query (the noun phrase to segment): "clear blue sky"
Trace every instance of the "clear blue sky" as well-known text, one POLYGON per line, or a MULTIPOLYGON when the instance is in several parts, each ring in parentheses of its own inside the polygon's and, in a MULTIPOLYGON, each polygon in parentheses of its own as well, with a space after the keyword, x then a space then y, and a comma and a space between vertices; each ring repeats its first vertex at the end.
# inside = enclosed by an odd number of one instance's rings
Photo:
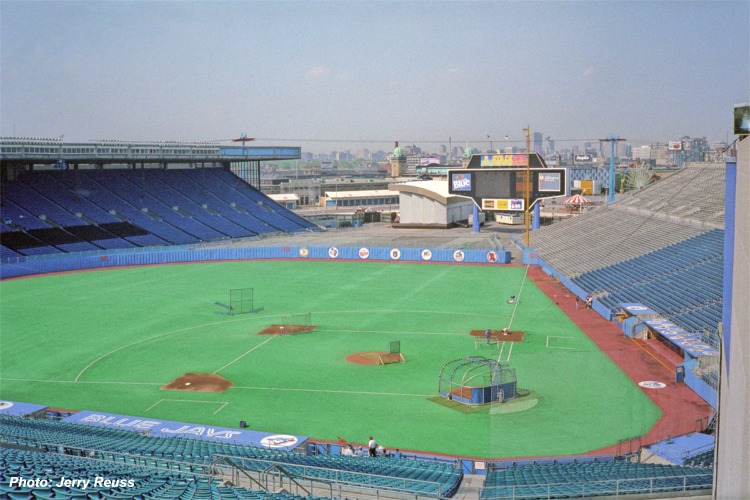
POLYGON ((302 145, 305 151, 392 149, 394 140, 437 150, 437 141, 488 147, 487 136, 497 144, 508 134, 510 141, 522 141, 524 126, 557 140, 558 150, 577 140, 619 135, 634 144, 673 140, 687 134, 712 141, 731 139, 733 104, 750 101, 750 3, 746 1, 450 1, 288 1, 266 2, 244 1, 0 1, 0 133, 4 136, 64 136, 65 141, 104 139, 197 141, 230 139, 243 133, 259 139, 256 145, 302 145))

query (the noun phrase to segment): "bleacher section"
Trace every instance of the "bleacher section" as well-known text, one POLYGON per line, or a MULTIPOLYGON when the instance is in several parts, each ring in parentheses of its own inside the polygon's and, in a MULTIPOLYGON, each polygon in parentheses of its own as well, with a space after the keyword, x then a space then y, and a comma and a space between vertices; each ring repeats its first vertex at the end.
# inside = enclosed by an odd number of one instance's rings
POLYGON ((365 458, 328 455, 305 455, 295 452, 218 442, 175 437, 168 438, 152 437, 131 431, 88 426, 65 422, 0 415, 0 434, 5 442, 15 446, 24 446, 51 452, 68 447, 87 450, 96 450, 100 453, 123 454, 155 460, 165 460, 188 464, 200 464, 205 466, 215 461, 220 456, 230 457, 245 469, 263 471, 276 464, 283 466, 287 472, 301 478, 341 482, 369 488, 376 487, 383 490, 404 491, 419 495, 448 497, 454 494, 459 487, 463 474, 461 470, 448 463, 379 457, 375 458, 365 458))
POLYGON ((272 234, 290 233, 319 230, 318 226, 284 208, 228 171, 218 168, 195 169, 121 169, 66 171, 35 171, 23 173, 18 180, 3 183, 1 197, 2 242, 0 256, 7 258, 53 253, 163 245, 177 245, 272 234))
POLYGON ((615 311, 621 302, 641 302, 692 332, 714 332, 721 319, 723 257, 723 231, 711 230, 703 234, 629 260, 582 274, 571 280, 591 293, 610 310, 615 311))
POLYGON ((570 279, 612 312, 616 312, 620 303, 643 303, 688 331, 712 336, 721 320, 722 299, 724 198, 724 167, 717 164, 686 168, 635 193, 614 204, 597 208, 574 218, 531 232, 530 244, 542 260, 570 279))
POLYGON ((261 500, 270 499, 297 500, 303 498, 297 495, 271 493, 221 485, 220 481, 204 476, 198 476, 103 460, 0 447, 0 497, 14 499, 45 498, 155 498, 238 499, 261 500), (18 478, 49 480, 49 486, 38 486, 38 483, 21 484, 18 478), (61 478, 90 481, 84 488, 81 483, 59 484, 61 478))
POLYGON ((505 498, 530 499, 564 498, 619 495, 656 494, 668 492, 699 490, 711 490, 714 475, 711 469, 618 461, 598 462, 535 464, 504 467, 488 471, 481 497, 483 499, 505 498))

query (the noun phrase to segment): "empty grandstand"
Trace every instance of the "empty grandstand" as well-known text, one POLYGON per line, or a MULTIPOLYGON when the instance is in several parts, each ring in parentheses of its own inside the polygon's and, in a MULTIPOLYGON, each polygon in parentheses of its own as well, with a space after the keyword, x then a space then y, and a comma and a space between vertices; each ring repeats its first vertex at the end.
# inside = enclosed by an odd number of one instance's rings
POLYGON ((2 257, 7 258, 45 254, 171 245, 180 245, 319 230, 317 226, 281 206, 224 168, 202 168, 198 169, 130 169, 39 171, 24 172, 15 180, 2 184, 2 257))
POLYGON ((618 203, 600 207, 585 214, 533 232, 531 236, 531 245, 541 261, 558 275, 567 278, 584 295, 591 295, 606 316, 611 317, 620 310, 623 303, 641 303, 690 332, 700 335, 713 346, 719 347, 717 332, 722 315, 724 193, 725 167, 713 164, 706 164, 687 168, 628 196, 618 203))

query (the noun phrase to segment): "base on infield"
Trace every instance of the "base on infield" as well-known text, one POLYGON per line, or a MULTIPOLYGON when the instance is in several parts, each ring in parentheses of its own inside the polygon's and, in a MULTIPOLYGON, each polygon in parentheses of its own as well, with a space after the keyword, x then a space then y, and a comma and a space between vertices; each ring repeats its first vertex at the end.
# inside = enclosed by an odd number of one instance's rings
POLYGON ((160 390, 170 390, 200 392, 223 392, 227 389, 232 386, 232 382, 218 375, 213 374, 191 373, 186 373, 173 381, 161 387, 160 390))
POLYGON ((318 327, 314 326, 294 325, 271 325, 257 333, 260 335, 290 335, 300 333, 308 333, 313 331, 318 327))
MULTIPOLYGON (((504 334, 502 330, 491 330, 490 341, 493 342, 522 342, 524 338, 525 332, 521 331, 508 331, 504 334)), ((485 339, 485 334, 486 330, 471 330, 469 334, 473 337, 478 337, 485 339)))

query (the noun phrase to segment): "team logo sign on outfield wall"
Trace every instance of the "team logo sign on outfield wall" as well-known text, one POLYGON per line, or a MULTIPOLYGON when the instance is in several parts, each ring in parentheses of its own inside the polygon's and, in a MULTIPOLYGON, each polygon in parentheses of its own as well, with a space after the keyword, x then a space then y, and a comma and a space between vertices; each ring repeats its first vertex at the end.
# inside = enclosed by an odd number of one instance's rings
POLYGON ((462 262, 464 260, 465 256, 464 252, 461 250, 456 250, 455 252, 454 250, 453 256, 454 260, 458 262, 462 262))
POLYGON ((13 405, 13 403, 8 401, 0 401, 0 410, 5 410, 12 407, 13 405))
POLYGON ((425 249, 421 251, 421 256, 423 260, 430 260, 432 257, 432 253, 429 249, 425 249))
POLYGON ((262 438, 260 442, 261 445, 270 448, 275 448, 290 447, 294 446, 297 442, 297 437, 290 435, 273 435, 262 438))
POLYGON ((339 250, 335 247, 330 247, 328 251, 328 254, 330 258, 337 258, 339 255, 339 250))
POLYGON ((498 256, 497 252, 493 251, 489 251, 487 254, 487 261, 493 263, 498 261, 498 256))
POLYGON ((299 253, 300 257, 308 257, 309 253, 309 249, 305 247, 303 247, 299 249, 299 253))
POLYGON ((392 250, 391 248, 390 255, 391 259, 395 260, 399 260, 401 256, 401 253, 399 249, 395 248, 393 248, 392 250))
POLYGON ((365 248, 360 248, 358 253, 360 258, 362 259, 366 259, 368 258, 370 254, 369 249, 365 248))
POLYGON ((645 388, 652 389, 662 389, 668 387, 664 383, 656 381, 643 381, 638 383, 638 385, 645 388))

